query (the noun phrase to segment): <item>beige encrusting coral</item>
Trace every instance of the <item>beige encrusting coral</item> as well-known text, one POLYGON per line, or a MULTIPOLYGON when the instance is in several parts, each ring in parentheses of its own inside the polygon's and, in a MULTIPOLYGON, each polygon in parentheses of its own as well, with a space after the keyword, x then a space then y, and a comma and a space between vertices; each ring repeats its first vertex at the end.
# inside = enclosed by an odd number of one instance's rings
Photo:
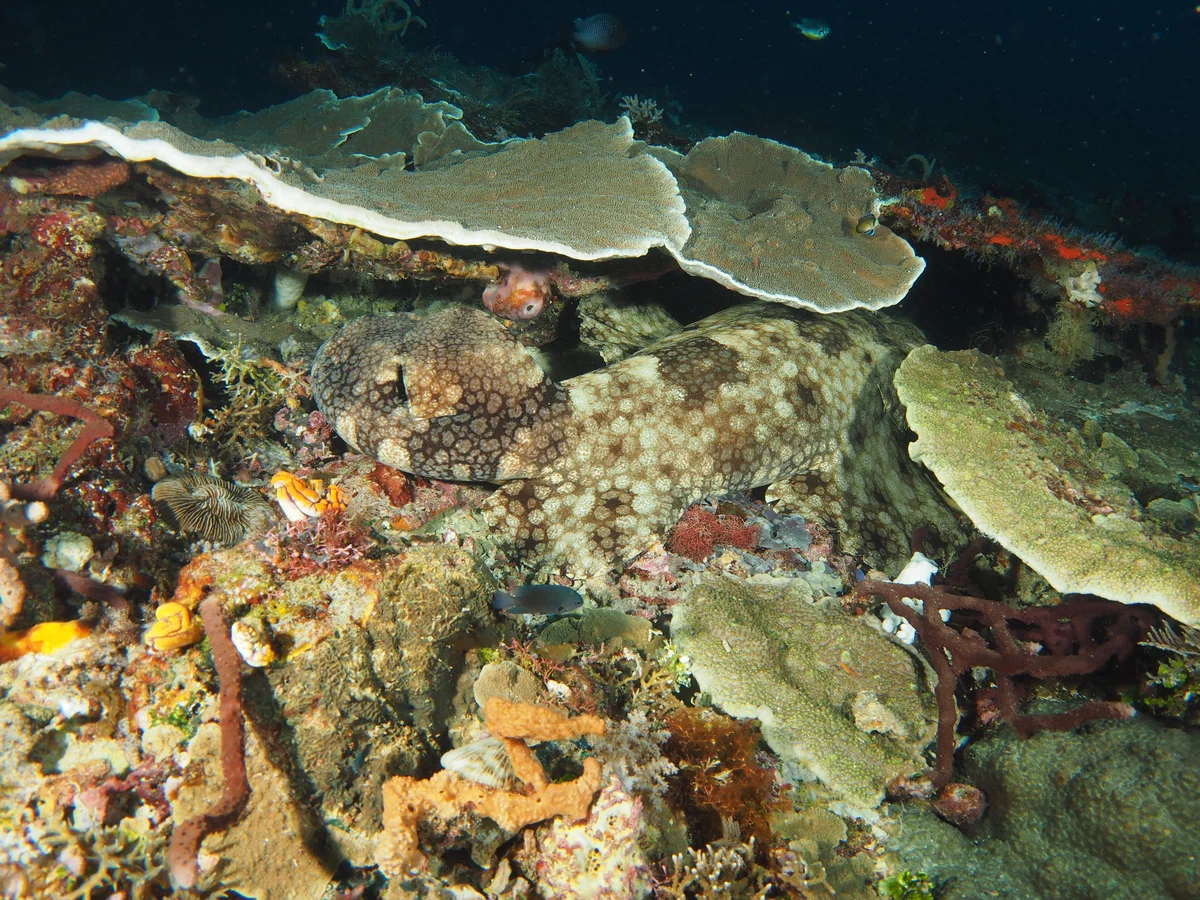
POLYGON ((1200 539, 1194 535, 1174 536, 1163 530, 1151 516, 1144 515, 1132 492, 1123 483, 1102 474, 1103 462, 1085 444, 1080 434, 1067 430, 1031 406, 1002 375, 994 361, 974 351, 942 352, 927 344, 912 351, 896 373, 895 384, 918 440, 910 444, 911 457, 929 467, 976 526, 1023 560, 1062 592, 1093 594, 1124 603, 1151 603, 1186 624, 1200 625, 1200 539))
POLYGON ((0 168, 25 152, 71 156, 104 152, 131 161, 155 161, 197 178, 230 178, 252 184, 270 206, 403 240, 428 237, 459 245, 549 252, 581 261, 639 257, 661 247, 686 270, 751 296, 824 312, 889 306, 901 300, 925 265, 906 242, 872 219, 872 228, 859 227, 860 220, 878 213, 880 200, 869 171, 860 167, 835 168, 787 145, 740 133, 703 141, 686 156, 635 142, 628 117, 611 124, 588 120, 539 139, 488 144, 475 139, 460 122, 462 111, 448 103, 426 103, 419 94, 388 88, 360 97, 339 98, 320 90, 259 112, 211 120, 166 104, 160 113, 155 95, 118 104, 77 95, 21 108, 13 97, 0 96, 0 168))
POLYGON ((563 565, 580 574, 603 572, 640 552, 675 523, 688 504, 709 494, 746 490, 805 472, 811 501, 836 522, 858 525, 867 555, 890 559, 903 552, 907 531, 946 513, 916 467, 897 477, 903 455, 884 400, 894 367, 916 341, 913 329, 863 312, 831 317, 762 302, 729 309, 694 324, 613 365, 553 386, 533 363, 527 350, 479 310, 450 310, 427 317, 403 316, 359 320, 323 346, 314 366, 314 398, 344 438, 387 464, 428 476, 510 480, 492 497, 483 510, 504 545, 530 562, 563 565), (888 493, 884 481, 898 479, 916 487, 907 495, 888 493), (398 371, 405 391, 394 390, 398 371))
POLYGON ((731 716, 759 718, 765 739, 784 762, 785 774, 817 778, 836 793, 841 812, 872 819, 889 780, 924 769, 921 753, 934 736, 937 715, 929 681, 935 677, 916 657, 863 619, 816 604, 803 580, 757 576, 747 580, 705 572, 673 610, 671 636, 678 650, 691 658, 691 672, 716 705, 731 716))

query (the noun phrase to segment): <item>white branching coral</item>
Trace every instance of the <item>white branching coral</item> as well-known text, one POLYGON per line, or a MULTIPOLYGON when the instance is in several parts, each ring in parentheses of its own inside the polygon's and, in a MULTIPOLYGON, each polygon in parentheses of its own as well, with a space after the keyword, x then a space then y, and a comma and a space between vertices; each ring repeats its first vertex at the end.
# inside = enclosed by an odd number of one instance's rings
POLYGON ((1069 299, 1086 307, 1093 307, 1099 305, 1103 299, 1097 290, 1102 280, 1094 261, 1088 261, 1080 274, 1072 276, 1065 276, 1060 279, 1059 283, 1067 293, 1069 299))
POLYGON ((622 96, 619 102, 620 108, 625 111, 632 124, 648 130, 661 124, 663 112, 655 100, 651 98, 641 99, 638 94, 622 96))
POLYGON ((666 777, 677 773, 677 767, 662 754, 661 747, 671 736, 667 729, 657 729, 649 722, 645 712, 639 710, 631 713, 626 722, 610 722, 606 735, 593 739, 596 755, 619 780, 626 791, 635 794, 646 794, 656 797, 664 796, 668 787, 666 777))

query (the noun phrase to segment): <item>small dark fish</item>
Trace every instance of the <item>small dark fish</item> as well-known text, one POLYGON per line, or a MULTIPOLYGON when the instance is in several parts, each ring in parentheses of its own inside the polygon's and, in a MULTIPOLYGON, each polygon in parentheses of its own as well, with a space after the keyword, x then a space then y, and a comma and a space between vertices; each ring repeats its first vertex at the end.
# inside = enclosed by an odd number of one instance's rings
POLYGON ((492 604, 493 608, 510 615, 530 614, 535 615, 559 615, 578 609, 583 603, 583 599, 579 592, 565 586, 553 584, 531 584, 517 587, 510 592, 494 591, 492 604))
POLYGON ((869 236, 874 236, 878 224, 878 220, 876 216, 872 214, 866 214, 856 221, 855 232, 860 235, 869 236))
POLYGON ((791 23, 802 35, 811 40, 817 41, 822 40, 830 34, 832 29, 827 23, 820 19, 816 18, 803 18, 798 22, 791 23))
POLYGON ((574 20, 571 39, 581 49, 593 52, 615 51, 625 43, 627 36, 626 27, 620 19, 613 15, 604 12, 587 17, 574 20))

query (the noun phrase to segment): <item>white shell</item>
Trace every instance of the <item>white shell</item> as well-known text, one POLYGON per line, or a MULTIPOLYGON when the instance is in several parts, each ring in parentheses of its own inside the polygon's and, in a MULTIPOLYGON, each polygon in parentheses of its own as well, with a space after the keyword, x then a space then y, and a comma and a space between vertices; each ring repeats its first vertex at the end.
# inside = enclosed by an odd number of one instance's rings
POLYGON ((300 272, 280 267, 276 272, 274 279, 273 301, 276 309, 287 310, 293 309, 298 303, 302 296, 309 277, 308 273, 300 272))
POLYGON ((487 787, 499 789, 509 789, 515 780, 515 776, 509 756, 502 741, 493 737, 485 737, 445 753, 441 758, 441 763, 444 768, 452 771, 462 778, 487 787))
POLYGON ((237 650, 247 664, 256 668, 265 667, 276 659, 276 655, 262 626, 257 627, 250 622, 243 620, 232 623, 231 629, 231 640, 237 650))

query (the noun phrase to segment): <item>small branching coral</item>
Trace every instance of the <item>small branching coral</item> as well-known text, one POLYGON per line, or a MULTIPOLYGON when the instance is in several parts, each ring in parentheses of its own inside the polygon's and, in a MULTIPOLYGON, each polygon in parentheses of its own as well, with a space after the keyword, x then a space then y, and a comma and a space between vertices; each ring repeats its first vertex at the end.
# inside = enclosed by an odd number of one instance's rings
POLYGON ((269 533, 263 544, 273 564, 291 581, 323 571, 336 571, 366 557, 374 550, 376 543, 367 530, 347 520, 343 509, 331 507, 315 517, 287 523, 269 533))
POLYGON ((622 96, 619 102, 620 107, 628 117, 639 137, 651 137, 662 130, 663 111, 655 100, 651 98, 642 99, 637 94, 622 96))
POLYGON ((700 850, 689 848, 686 852, 673 854, 654 885, 654 896, 660 900, 684 900, 689 897, 704 900, 750 896, 755 889, 754 842, 752 837, 748 842, 731 842, 727 845, 709 845, 700 850))
POLYGON ((1183 624, 1177 633, 1168 623, 1159 628, 1152 628, 1141 645, 1161 652, 1166 657, 1158 661, 1156 669, 1147 679, 1140 691, 1138 703, 1156 714, 1177 718, 1188 724, 1196 724, 1200 717, 1200 630, 1183 624))
POLYGON ((667 543, 667 548, 696 562, 703 562, 711 556, 716 546, 729 546, 747 550, 755 549, 761 534, 757 525, 748 525, 741 516, 720 514, 702 505, 693 505, 684 514, 669 536, 667 543))
POLYGON ((257 356, 239 343, 235 346, 211 351, 210 361, 217 366, 212 378, 219 394, 223 395, 221 405, 210 410, 204 420, 189 429, 193 436, 218 455, 228 457, 235 463, 251 456, 259 446, 271 439, 275 412, 281 407, 295 404, 309 393, 306 377, 269 358, 257 356))
POLYGON ((92 898, 124 896, 136 900, 165 896, 169 888, 165 856, 166 844, 166 827, 136 830, 124 824, 92 828, 77 833, 61 819, 39 842, 47 851, 48 867, 34 866, 24 874, 26 886, 35 894, 2 894, 15 897, 32 896, 58 897, 64 900, 88 900, 92 898))

